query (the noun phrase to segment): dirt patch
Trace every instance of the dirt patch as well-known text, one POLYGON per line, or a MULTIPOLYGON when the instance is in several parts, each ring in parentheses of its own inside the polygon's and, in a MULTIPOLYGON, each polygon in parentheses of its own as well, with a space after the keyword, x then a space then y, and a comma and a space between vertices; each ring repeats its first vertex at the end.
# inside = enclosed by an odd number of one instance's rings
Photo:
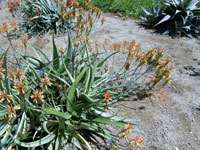
MULTIPOLYGON (((124 103, 124 105, 129 106, 129 109, 124 109, 121 113, 121 115, 133 118, 141 121, 135 126, 135 130, 140 132, 145 138, 145 144, 143 148, 145 150, 200 150, 200 93, 199 89, 200 85, 200 77, 198 74, 200 67, 200 41, 193 39, 185 38, 187 37, 173 39, 168 36, 161 35, 153 33, 151 30, 146 30, 138 25, 136 20, 119 18, 110 14, 103 14, 106 20, 105 24, 102 26, 98 22, 91 35, 93 40, 103 41, 105 37, 115 42, 135 39, 137 43, 142 43, 142 49, 147 50, 155 47, 159 49, 164 48, 167 50, 167 55, 172 57, 173 59, 174 70, 172 74, 172 83, 161 91, 157 92, 151 97, 142 101, 124 103), (192 71, 196 71, 197 76, 191 76, 192 71)), ((49 55, 51 55, 52 46, 51 41, 51 35, 46 35, 40 39, 32 38, 29 42, 43 49, 43 51, 49 55)), ((9 21, 14 19, 9 14, 7 9, 0 10, 0 23, 9 21)), ((64 46, 63 36, 56 37, 56 43, 59 47, 64 46)), ((0 45, 4 45, 6 48, 6 42, 1 37, 0 41, 0 45)), ((31 49, 28 48, 28 53, 32 53, 31 49)))

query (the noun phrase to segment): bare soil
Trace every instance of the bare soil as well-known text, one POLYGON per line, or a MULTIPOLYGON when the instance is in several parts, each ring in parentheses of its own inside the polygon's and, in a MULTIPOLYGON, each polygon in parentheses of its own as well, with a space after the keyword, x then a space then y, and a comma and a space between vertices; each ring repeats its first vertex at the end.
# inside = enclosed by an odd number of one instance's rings
MULTIPOLYGON (((146 30, 138 25, 138 20, 135 20, 127 18, 121 18, 111 14, 103 14, 106 20, 105 24, 101 27, 101 22, 97 23, 90 37, 94 40, 103 41, 105 37, 115 42, 121 42, 125 40, 129 40, 135 39, 137 43, 141 43, 142 49, 147 50, 155 47, 159 49, 163 48, 167 50, 167 55, 173 57, 173 62, 174 70, 172 74, 172 82, 162 90, 153 94, 151 97, 141 101, 133 102, 124 102, 124 105, 129 106, 121 112, 121 116, 126 116, 140 121, 135 128, 136 131, 141 133, 139 135, 145 137, 145 146, 141 149, 148 150, 200 150, 200 75, 200 41, 196 39, 190 39, 185 37, 172 39, 171 37, 154 33, 152 30, 146 30)), ((51 35, 46 35, 41 38, 31 38, 30 43, 40 48, 44 49, 44 52, 51 56, 52 45, 51 42, 51 35)), ((7 9, 0 10, 0 23, 5 22, 9 22, 15 19, 9 14, 7 9)), ((56 40, 58 47, 64 46, 63 37, 57 37, 56 40)), ((0 38, 0 43, 5 50, 7 43, 4 39, 0 38)), ((28 53, 32 53, 31 49, 28 49, 28 53)))

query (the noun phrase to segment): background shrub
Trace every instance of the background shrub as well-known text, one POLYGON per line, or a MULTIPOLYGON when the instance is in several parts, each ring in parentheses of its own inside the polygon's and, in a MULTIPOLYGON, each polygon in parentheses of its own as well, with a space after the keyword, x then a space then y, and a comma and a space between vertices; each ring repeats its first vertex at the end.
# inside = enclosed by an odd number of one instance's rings
POLYGON ((71 17, 67 17, 63 15, 67 13, 67 12, 71 12, 74 11, 78 4, 76 1, 76 3, 72 3, 72 1, 66 0, 61 0, 63 1, 57 0, 29 0, 25 1, 21 1, 20 8, 21 9, 16 9, 16 5, 8 5, 9 9, 12 14, 20 19, 21 19, 21 23, 20 27, 29 35, 34 34, 42 34, 54 30, 55 33, 62 32, 63 32, 70 28, 73 28, 74 24, 73 23, 74 15, 71 14, 71 17))
POLYGON ((199 2, 199 0, 167 0, 163 3, 158 3, 152 6, 151 10, 148 10, 144 8, 143 9, 146 14, 143 18, 144 22, 143 25, 144 25, 150 28, 154 28, 159 32, 164 34, 168 34, 172 36, 177 35, 192 37, 193 36, 198 36, 200 32, 200 8, 196 6, 199 2))
MULTIPOLYGON (((123 14, 124 15, 131 16, 137 18, 138 18, 142 15, 144 15, 144 13, 140 6, 142 6, 146 8, 151 8, 151 7, 154 2, 158 2, 163 0, 91 0, 91 4, 92 4, 99 8, 103 10, 103 11, 116 13, 119 12, 123 14)), ((79 1, 82 5, 83 1, 83 0, 79 0, 79 1)))

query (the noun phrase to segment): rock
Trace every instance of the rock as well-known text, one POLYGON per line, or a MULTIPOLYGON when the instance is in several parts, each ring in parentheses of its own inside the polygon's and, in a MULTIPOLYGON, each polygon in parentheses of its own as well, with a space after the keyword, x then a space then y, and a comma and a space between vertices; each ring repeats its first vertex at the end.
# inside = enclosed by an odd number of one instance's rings
POLYGON ((175 147, 175 150, 179 150, 179 148, 177 147, 175 147))
POLYGON ((0 0, 0 9, 4 8, 6 5, 6 0, 0 0))

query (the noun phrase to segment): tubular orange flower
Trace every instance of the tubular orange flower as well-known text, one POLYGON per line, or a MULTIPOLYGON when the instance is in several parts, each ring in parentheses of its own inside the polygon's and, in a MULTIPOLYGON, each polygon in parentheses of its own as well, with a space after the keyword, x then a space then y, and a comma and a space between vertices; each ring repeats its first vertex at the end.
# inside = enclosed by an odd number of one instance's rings
POLYGON ((24 73, 22 73, 18 68, 15 73, 14 71, 14 78, 19 80, 20 81, 24 79, 25 78, 24 73))
POLYGON ((60 49, 59 47, 59 51, 62 55, 64 53, 65 49, 66 48, 62 47, 60 49))
POLYGON ((68 0, 67 3, 67 4, 70 8, 73 4, 73 3, 77 3, 77 0, 68 0))
POLYGON ((126 72, 127 71, 130 69, 130 63, 128 61, 125 65, 126 72))
POLYGON ((135 136, 130 139, 130 144, 133 144, 134 147, 138 147, 140 145, 144 145, 144 138, 142 137, 135 136))
POLYGON ((102 25, 104 24, 105 20, 104 16, 101 21, 102 25))
POLYGON ((110 103, 108 102, 112 100, 110 92, 106 92, 104 96, 104 100, 106 103, 110 103))
POLYGON ((18 43, 14 43, 13 46, 16 50, 20 50, 21 48, 19 44, 18 43))
POLYGON ((5 102, 10 103, 11 99, 12 101, 12 96, 11 95, 7 95, 7 92, 5 91, 1 91, 0 94, 0 103, 4 102, 2 101, 7 101, 5 102))
POLYGON ((58 25, 62 25, 62 19, 59 18, 57 22, 58 22, 58 25))
POLYGON ((141 44, 137 44, 136 47, 136 52, 139 53, 141 49, 141 44))
POLYGON ((1 80, 4 73, 5 70, 2 68, 0 68, 0 78, 1 80))
POLYGON ((8 23, 3 22, 2 25, 2 31, 8 33, 9 32, 9 28, 7 24, 8 23))
POLYGON ((12 149, 12 145, 11 145, 7 148, 0 149, 3 150, 15 150, 13 149, 12 149))
POLYGON ((134 52, 130 52, 130 58, 132 61, 135 55, 134 52))
POLYGON ((8 117, 9 118, 16 118, 16 111, 14 110, 18 110, 16 108, 8 105, 6 111, 9 112, 8 117))
POLYGON ((13 71, 9 69, 8 72, 13 79, 14 79, 15 76, 13 71))
POLYGON ((40 9, 37 9, 36 12, 38 15, 40 13, 40 9))
POLYGON ((47 90, 47 87, 52 85, 52 84, 48 78, 47 77, 46 75, 45 77, 41 79, 42 85, 41 83, 41 87, 45 87, 47 90))
POLYGON ((18 90, 18 95, 21 94, 25 94, 25 90, 27 90, 27 88, 22 81, 18 81, 14 87, 15 88, 18 90))
POLYGON ((125 40, 123 42, 123 46, 126 47, 129 45, 129 42, 125 40))
POLYGON ((10 24, 12 28, 12 30, 17 30, 19 27, 15 21, 12 21, 10 24))
POLYGON ((110 145, 112 146, 108 149, 111 150, 117 150, 119 148, 115 145, 110 145))
POLYGON ((126 124, 124 127, 123 134, 122 132, 122 137, 129 137, 129 136, 133 129, 133 125, 129 124, 126 124))
POLYGON ((31 94, 31 99, 33 99, 33 102, 37 104, 38 104, 44 101, 43 97, 44 98, 43 92, 36 90, 36 92, 33 92, 32 96, 31 94))
POLYGON ((23 33, 21 36, 21 40, 22 44, 26 47, 28 43, 27 38, 27 34, 23 33))

